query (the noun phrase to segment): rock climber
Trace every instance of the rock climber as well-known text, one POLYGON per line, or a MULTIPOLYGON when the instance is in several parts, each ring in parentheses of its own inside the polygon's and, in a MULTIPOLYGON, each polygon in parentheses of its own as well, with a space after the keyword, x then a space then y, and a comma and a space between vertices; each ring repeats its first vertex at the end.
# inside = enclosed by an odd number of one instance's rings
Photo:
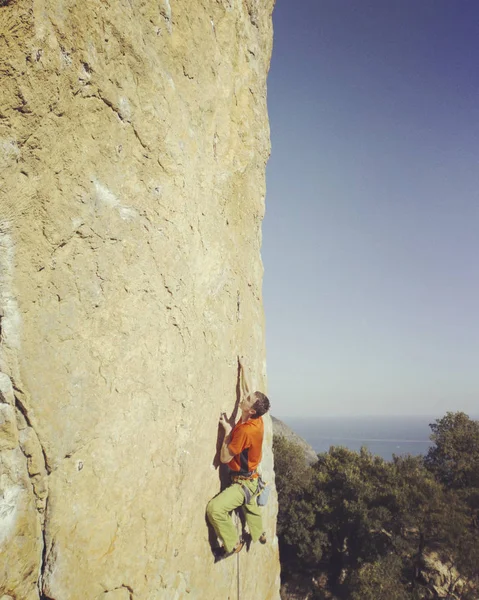
POLYGON ((266 542, 266 536, 262 528, 261 507, 257 505, 256 498, 258 490, 258 473, 257 468, 261 460, 264 426, 262 417, 270 408, 269 399, 261 392, 250 393, 250 387, 243 363, 240 359, 241 399, 240 404, 241 418, 233 428, 226 419, 226 414, 222 413, 219 421, 224 430, 224 439, 220 453, 220 461, 228 466, 232 483, 207 504, 207 516, 217 535, 222 540, 223 545, 216 554, 218 560, 240 552, 246 541, 239 537, 230 515, 233 510, 241 506, 248 526, 252 541, 266 542))

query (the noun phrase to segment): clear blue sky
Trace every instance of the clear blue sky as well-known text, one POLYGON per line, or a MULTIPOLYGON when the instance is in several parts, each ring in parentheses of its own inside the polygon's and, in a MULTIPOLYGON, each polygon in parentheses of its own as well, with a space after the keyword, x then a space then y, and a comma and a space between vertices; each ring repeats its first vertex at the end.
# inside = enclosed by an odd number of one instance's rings
POLYGON ((448 410, 464 410, 470 414, 479 413, 479 2, 472 0, 278 0, 273 17, 275 30, 272 63, 268 83, 268 100, 273 150, 267 171, 266 215, 263 226, 264 298, 266 320, 269 393, 277 416, 294 416, 340 414, 424 414, 441 416, 448 410))

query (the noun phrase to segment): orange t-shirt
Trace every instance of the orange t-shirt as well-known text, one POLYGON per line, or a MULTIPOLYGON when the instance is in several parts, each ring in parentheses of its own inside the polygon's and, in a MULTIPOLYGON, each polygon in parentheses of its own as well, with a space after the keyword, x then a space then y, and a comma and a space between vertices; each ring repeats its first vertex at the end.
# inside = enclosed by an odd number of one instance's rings
MULTIPOLYGON (((244 423, 240 421, 234 428, 231 435, 231 440, 228 446, 231 453, 235 455, 233 459, 228 464, 229 468, 239 474, 247 474, 256 469, 260 462, 262 457, 262 446, 264 431, 264 426, 262 417, 254 419, 250 419, 244 423)), ((257 477, 257 473, 253 476, 257 477)))

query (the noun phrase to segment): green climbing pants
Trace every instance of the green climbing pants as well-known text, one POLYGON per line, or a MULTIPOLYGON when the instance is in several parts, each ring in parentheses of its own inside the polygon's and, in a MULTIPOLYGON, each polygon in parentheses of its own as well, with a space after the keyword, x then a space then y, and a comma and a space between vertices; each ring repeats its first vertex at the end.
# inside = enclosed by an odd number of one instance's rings
MULTIPOLYGON (((250 504, 245 504, 245 497, 240 483, 234 483, 216 496, 208 503, 206 512, 207 516, 217 535, 222 539, 226 552, 231 552, 235 547, 238 542, 238 533, 230 515, 233 510, 241 506, 253 541, 257 541, 263 532, 262 525, 261 507, 257 507, 256 497, 253 498, 250 504)), ((256 493, 258 484, 258 479, 252 480, 245 480, 241 482, 254 494, 256 493)))

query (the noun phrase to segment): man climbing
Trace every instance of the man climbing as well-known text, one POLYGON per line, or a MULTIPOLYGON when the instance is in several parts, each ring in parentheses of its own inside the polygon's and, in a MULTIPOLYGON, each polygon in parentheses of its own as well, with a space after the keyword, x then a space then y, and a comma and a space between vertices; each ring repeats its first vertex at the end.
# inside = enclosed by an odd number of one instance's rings
POLYGON ((220 416, 220 423, 223 427, 225 436, 220 453, 220 460, 229 467, 232 484, 209 502, 207 508, 207 516, 216 533, 224 545, 217 554, 217 558, 224 558, 240 551, 245 543, 243 539, 238 539, 238 535, 230 515, 233 510, 241 506, 248 526, 252 541, 267 542, 262 529, 261 507, 256 504, 256 496, 258 489, 258 475, 257 468, 261 460, 264 429, 262 416, 270 409, 270 403, 267 397, 261 392, 250 393, 250 388, 243 364, 239 361, 242 393, 240 402, 241 418, 233 429, 228 422, 224 413, 220 416))

